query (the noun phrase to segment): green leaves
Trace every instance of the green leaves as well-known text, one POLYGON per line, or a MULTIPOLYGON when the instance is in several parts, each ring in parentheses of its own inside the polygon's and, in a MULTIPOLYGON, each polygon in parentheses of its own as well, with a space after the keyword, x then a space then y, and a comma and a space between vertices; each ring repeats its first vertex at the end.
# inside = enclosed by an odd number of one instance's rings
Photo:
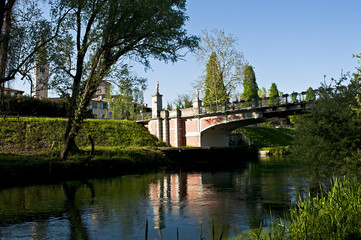
POLYGON ((205 89, 204 104, 205 106, 214 104, 218 104, 225 103, 228 101, 229 97, 226 90, 223 80, 223 73, 221 70, 220 63, 217 56, 215 52, 213 52, 209 58, 208 64, 207 64, 206 68, 207 76, 206 74, 205 85, 205 89))
POLYGON ((361 119, 354 109, 357 108, 357 102, 356 95, 361 89, 361 84, 359 80, 355 79, 351 79, 349 84, 344 85, 343 81, 337 82, 332 87, 323 85, 319 90, 320 97, 315 105, 309 112, 310 114, 304 115, 296 120, 297 130, 294 148, 294 152, 298 159, 309 165, 316 175, 351 174, 358 174, 357 166, 359 161, 357 157, 361 144, 361 119))
POLYGON ((254 99, 258 99, 258 86, 256 82, 256 79, 254 71, 252 66, 248 65, 245 70, 244 72, 243 87, 243 92, 241 96, 241 99, 246 101, 254 99))

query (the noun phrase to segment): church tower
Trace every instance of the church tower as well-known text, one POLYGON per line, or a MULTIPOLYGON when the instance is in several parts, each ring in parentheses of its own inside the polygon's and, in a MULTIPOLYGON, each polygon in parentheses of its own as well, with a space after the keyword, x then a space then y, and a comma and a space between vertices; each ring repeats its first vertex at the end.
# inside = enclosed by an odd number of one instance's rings
POLYGON ((47 56, 46 49, 42 47, 39 51, 34 68, 32 94, 33 97, 42 99, 44 98, 48 98, 48 91, 49 71, 49 65, 47 62, 47 56))

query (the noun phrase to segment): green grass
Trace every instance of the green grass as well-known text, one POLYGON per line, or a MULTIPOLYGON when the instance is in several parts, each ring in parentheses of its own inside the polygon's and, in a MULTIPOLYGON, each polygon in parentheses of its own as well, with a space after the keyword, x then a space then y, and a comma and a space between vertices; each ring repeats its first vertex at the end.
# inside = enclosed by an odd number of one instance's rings
MULTIPOLYGON (((59 149, 62 145, 62 141, 66 126, 66 119, 27 118, 8 118, 6 119, 0 119, 0 126, 0 152, 5 152, 34 151, 44 149, 59 149)), ((146 128, 134 122, 130 121, 102 120, 85 120, 75 142, 80 147, 86 147, 90 145, 88 134, 93 137, 96 146, 109 147, 133 147, 152 146, 154 147, 162 145, 155 136, 151 135, 146 128)))
POLYGON ((270 148, 274 148, 288 146, 292 145, 292 143, 294 139, 294 132, 295 130, 291 128, 278 128, 256 127, 245 127, 240 129, 240 131, 250 139, 251 139, 252 143, 256 145, 258 148, 263 150, 263 148, 266 150, 270 148))

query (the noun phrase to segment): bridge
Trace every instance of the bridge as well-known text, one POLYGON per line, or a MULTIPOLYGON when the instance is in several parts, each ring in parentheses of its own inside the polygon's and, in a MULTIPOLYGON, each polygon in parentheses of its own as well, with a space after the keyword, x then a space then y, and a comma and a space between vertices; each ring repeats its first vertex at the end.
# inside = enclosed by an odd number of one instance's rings
POLYGON ((157 88, 156 92, 152 97, 152 113, 138 114, 135 120, 148 128, 151 134, 155 135, 162 141, 174 147, 188 146, 199 147, 228 147, 230 140, 230 133, 236 129, 245 126, 275 120, 286 117, 290 115, 301 114, 307 109, 311 108, 314 104, 316 99, 308 101, 304 100, 307 92, 288 94, 284 94, 281 96, 270 98, 262 98, 223 104, 219 104, 208 106, 202 106, 202 102, 199 98, 198 93, 193 103, 193 107, 189 108, 170 110, 164 110, 162 107, 162 96, 157 88))

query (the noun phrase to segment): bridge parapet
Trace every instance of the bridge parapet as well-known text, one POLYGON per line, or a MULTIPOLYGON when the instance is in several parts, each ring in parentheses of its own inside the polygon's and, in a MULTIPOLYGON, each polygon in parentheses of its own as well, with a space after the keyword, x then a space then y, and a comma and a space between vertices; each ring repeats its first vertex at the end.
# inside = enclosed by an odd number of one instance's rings
MULTIPOLYGON (((229 111, 234 111, 249 110, 259 108, 264 108, 282 106, 290 104, 298 104, 306 102, 305 96, 307 95, 307 92, 302 92, 300 93, 284 94, 280 96, 272 97, 268 97, 249 100, 245 100, 235 101, 231 103, 222 103, 205 106, 198 104, 200 102, 199 99, 193 108, 187 108, 171 110, 159 110, 159 118, 186 118, 195 116, 199 115, 219 113, 229 111)), ((142 113, 136 115, 135 120, 138 121, 147 121, 157 118, 150 113, 142 113)), ((318 99, 318 92, 314 91, 315 96, 314 100, 318 99)))
POLYGON ((156 105, 152 113, 144 113, 136 116, 137 121, 147 125, 149 132, 156 136, 162 141, 175 147, 184 146, 214 146, 221 147, 228 146, 229 142, 229 133, 233 130, 240 127, 281 118, 294 114, 299 113, 312 106, 319 96, 316 91, 313 99, 306 99, 307 92, 284 94, 280 96, 254 99, 247 101, 242 100, 223 104, 217 104, 209 106, 202 106, 201 102, 198 97, 193 102, 193 107, 189 108, 170 110, 161 109, 162 94, 161 96, 158 91, 153 96, 153 103, 156 105))

